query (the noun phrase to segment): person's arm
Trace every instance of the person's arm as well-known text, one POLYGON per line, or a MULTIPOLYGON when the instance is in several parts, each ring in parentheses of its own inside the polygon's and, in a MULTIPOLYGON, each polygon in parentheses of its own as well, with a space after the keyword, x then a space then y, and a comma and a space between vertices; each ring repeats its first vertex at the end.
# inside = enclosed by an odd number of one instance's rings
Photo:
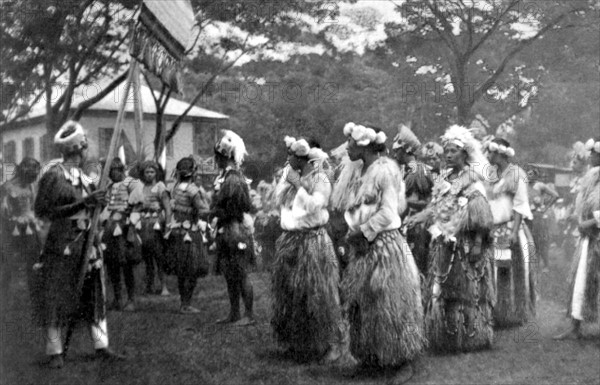
POLYGON ((381 189, 381 200, 378 204, 378 209, 368 221, 360 226, 360 230, 364 236, 371 243, 381 231, 389 226, 398 214, 398 198, 396 189, 393 188, 391 179, 389 175, 384 175, 376 181, 378 189, 381 189))
POLYGON ((160 198, 161 202, 161 205, 165 212, 165 219, 167 224, 171 222, 172 218, 172 213, 169 194, 168 193, 165 188, 165 190, 161 192, 160 198))
MULTIPOLYGON (((80 199, 68 204, 56 206, 57 192, 61 189, 59 175, 56 171, 50 171, 44 174, 40 182, 39 192, 34 204, 35 213, 37 217, 50 219, 65 218, 73 215, 87 207, 93 207, 98 204, 103 205, 106 201, 106 190, 96 190, 90 193, 87 197, 80 199)), ((68 181, 63 182, 68 184, 68 181)))

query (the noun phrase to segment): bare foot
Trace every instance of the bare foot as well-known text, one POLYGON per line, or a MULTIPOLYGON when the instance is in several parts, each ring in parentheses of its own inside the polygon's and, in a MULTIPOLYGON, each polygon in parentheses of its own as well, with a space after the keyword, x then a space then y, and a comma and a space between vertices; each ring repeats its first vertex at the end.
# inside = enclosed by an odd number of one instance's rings
POLYGON ((246 316, 234 323, 235 326, 240 326, 240 327, 253 325, 254 324, 256 323, 254 319, 246 316))
POLYGON ((231 315, 225 318, 221 319, 220 319, 215 322, 218 324, 223 324, 232 323, 236 322, 240 320, 240 317, 238 316, 231 316, 231 315))

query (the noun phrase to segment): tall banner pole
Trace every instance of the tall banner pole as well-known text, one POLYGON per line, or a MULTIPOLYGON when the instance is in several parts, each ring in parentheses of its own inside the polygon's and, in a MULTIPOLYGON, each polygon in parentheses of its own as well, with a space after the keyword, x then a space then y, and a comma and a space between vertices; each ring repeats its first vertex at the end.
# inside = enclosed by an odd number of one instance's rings
POLYGON ((145 161, 145 153, 143 135, 144 137, 143 122, 143 107, 140 82, 139 78, 140 74, 139 64, 136 63, 135 70, 132 81, 133 94, 134 108, 134 129, 136 137, 137 157, 139 162, 145 161))
MULTIPOLYGON (((133 58, 129 70, 128 76, 126 82, 125 90, 118 113, 116 122, 108 152, 105 165, 102 170, 102 175, 98 187, 100 189, 105 189, 108 184, 111 164, 116 154, 118 145, 120 140, 123 129, 122 123, 134 73, 138 64, 133 58)), ((102 209, 99 205, 94 210, 93 216, 91 221, 90 228, 86 242, 77 287, 77 293, 82 293, 85 276, 89 267, 89 260, 92 255, 95 237, 98 231, 99 219, 102 209)))

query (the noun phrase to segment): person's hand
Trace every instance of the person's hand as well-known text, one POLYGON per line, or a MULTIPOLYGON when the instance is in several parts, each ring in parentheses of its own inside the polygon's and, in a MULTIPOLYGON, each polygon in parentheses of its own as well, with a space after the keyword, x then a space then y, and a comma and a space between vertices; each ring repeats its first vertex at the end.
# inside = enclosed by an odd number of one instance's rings
POLYGON ((291 168, 290 168, 287 173, 286 177, 286 181, 296 187, 300 187, 300 174, 295 170, 291 168))
POLYGON ((106 205, 107 201, 107 195, 106 190, 102 189, 100 189, 93 192, 85 198, 84 199, 84 203, 88 206, 95 206, 99 205, 102 206, 106 205))

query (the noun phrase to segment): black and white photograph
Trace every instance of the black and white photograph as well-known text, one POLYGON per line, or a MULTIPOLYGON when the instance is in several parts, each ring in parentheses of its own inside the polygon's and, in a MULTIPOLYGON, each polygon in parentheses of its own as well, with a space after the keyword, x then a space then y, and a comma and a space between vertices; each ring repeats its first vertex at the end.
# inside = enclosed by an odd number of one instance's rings
POLYGON ((600 0, 0 0, 0 385, 205 385, 600 384, 600 0))

